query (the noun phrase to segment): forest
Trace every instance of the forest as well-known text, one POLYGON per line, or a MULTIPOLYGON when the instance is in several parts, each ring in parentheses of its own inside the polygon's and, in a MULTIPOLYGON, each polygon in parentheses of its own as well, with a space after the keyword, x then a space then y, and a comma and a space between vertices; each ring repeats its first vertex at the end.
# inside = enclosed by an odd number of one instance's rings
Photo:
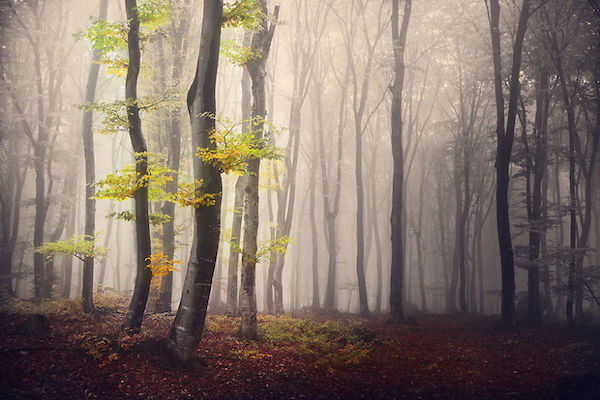
POLYGON ((600 21, 600 2, 593 0, 0 0, 0 399, 600 399, 600 21))

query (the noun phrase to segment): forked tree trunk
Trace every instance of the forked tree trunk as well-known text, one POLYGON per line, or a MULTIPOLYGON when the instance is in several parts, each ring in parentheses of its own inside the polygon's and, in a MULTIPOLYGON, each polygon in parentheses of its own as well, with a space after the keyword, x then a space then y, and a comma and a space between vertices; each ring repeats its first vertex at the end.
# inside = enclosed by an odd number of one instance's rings
POLYGON ((494 72, 494 79, 497 114, 496 132, 497 138, 496 171, 496 212, 498 237, 501 260, 502 300, 501 306, 502 324, 507 327, 514 326, 515 300, 515 275, 512 242, 510 229, 508 193, 509 189, 509 169, 511 158, 520 86, 519 80, 523 43, 529 15, 530 0, 523 0, 513 49, 512 66, 510 80, 508 116, 505 123, 500 29, 499 25, 500 15, 500 6, 498 0, 490 0, 490 27, 494 72))

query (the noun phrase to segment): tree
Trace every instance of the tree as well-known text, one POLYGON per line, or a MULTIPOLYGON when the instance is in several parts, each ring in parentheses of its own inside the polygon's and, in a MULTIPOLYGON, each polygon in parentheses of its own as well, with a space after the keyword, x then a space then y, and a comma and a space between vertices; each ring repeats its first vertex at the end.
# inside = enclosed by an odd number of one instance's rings
MULTIPOLYGON (((92 237, 95 233, 95 211, 96 209, 94 196, 95 192, 95 168, 93 128, 93 109, 88 109, 83 111, 82 131, 84 150, 85 168, 85 222, 84 235, 88 238, 92 237)), ((89 256, 84 259, 82 290, 82 304, 84 312, 90 313, 94 312, 93 295, 93 280, 94 258, 89 256)), ((85 103, 89 104, 94 103, 97 84, 100 66, 99 62, 100 60, 101 50, 96 48, 93 52, 85 93, 85 103)), ((99 8, 99 19, 106 20, 108 5, 108 0, 101 0, 99 8)))
MULTIPOLYGON (((242 228, 243 209, 245 200, 245 188, 247 180, 245 176, 239 176, 236 180, 234 191, 234 206, 231 233, 232 246, 230 246, 228 265, 227 297, 226 306, 227 314, 231 316, 239 314, 238 283, 239 253, 236 249, 240 247, 242 228)), ((242 99, 242 129, 243 133, 249 133, 250 129, 251 111, 251 80, 247 68, 243 68, 241 83, 242 99)), ((251 42, 251 31, 244 31, 244 48, 250 47, 251 42)))
MULTIPOLYGON (((324 31, 332 2, 320 2, 314 7, 303 1, 296 0, 294 5, 296 17, 295 19, 293 44, 291 48, 292 58, 293 88, 289 116, 289 135, 284 157, 285 173, 281 173, 282 179, 281 188, 277 190, 277 239, 289 237, 292 226, 295 206, 296 182, 296 173, 298 169, 298 157, 300 145, 300 136, 302 120, 302 110, 305 99, 310 88, 311 76, 314 66, 317 50, 317 45, 324 31), (314 27, 308 32, 302 32, 302 28, 308 29, 309 25, 314 27), (300 15, 304 15, 305 20, 301 21, 300 15)), ((277 314, 283 313, 283 293, 282 274, 285 258, 285 254, 276 255, 276 263, 271 263, 275 270, 269 270, 266 295, 267 299, 267 305, 271 304, 269 312, 277 314)))
POLYGON ((399 11, 399 0, 392 0, 392 39, 394 54, 394 66, 395 78, 391 88, 392 95, 391 118, 391 137, 393 161, 392 200, 391 231, 392 255, 391 264, 390 312, 393 319, 404 319, 403 303, 404 291, 404 247, 402 233, 402 218, 404 203, 403 189, 404 185, 404 162, 402 140, 402 96, 405 70, 404 55, 411 10, 412 0, 406 0, 400 30, 398 25, 399 11))
POLYGON ((510 79, 508 114, 505 122, 501 46, 501 36, 499 23, 500 17, 500 6, 498 0, 490 0, 488 10, 489 15, 493 62, 495 95, 497 120, 496 125, 497 148, 496 157, 496 211, 498 238, 501 262, 502 288, 502 300, 501 304, 502 324, 507 327, 514 325, 515 297, 515 279, 513 251, 510 227, 508 194, 509 172, 514 136, 520 87, 520 73, 523 44, 530 11, 531 0, 523 0, 516 34, 513 46, 512 65, 510 79))
MULTIPOLYGON (((140 41, 139 32, 140 22, 136 0, 125 0, 126 9, 129 26, 127 37, 127 42, 129 58, 127 70, 126 85, 127 117, 130 137, 135 156, 135 170, 138 181, 144 181, 144 177, 148 174, 148 160, 146 143, 142 132, 137 99, 137 83, 140 67, 140 41)), ((138 331, 141 327, 144 312, 147 301, 152 275, 152 270, 146 267, 151 254, 148 202, 148 184, 137 185, 134 193, 136 237, 137 244, 136 251, 136 274, 134 291, 124 323, 123 328, 138 331)))
MULTIPOLYGON (((188 44, 187 36, 190 30, 189 13, 190 0, 185 0, 177 15, 179 19, 178 24, 174 19, 171 25, 172 38, 173 42, 172 47, 173 66, 171 78, 171 84, 175 89, 180 85, 188 44)), ((167 124, 168 130, 168 156, 169 168, 174 171, 173 180, 167 183, 166 192, 173 194, 177 192, 178 178, 181 156, 181 123, 180 108, 169 113, 167 124)), ((168 257, 173 258, 175 254, 175 205, 168 201, 163 203, 162 213, 170 218, 162 226, 162 236, 163 250, 168 257)), ((173 277, 174 273, 170 272, 161 278, 160 293, 156 308, 158 312, 164 312, 171 311, 173 277)))
MULTIPOLYGON (((220 233, 220 199, 216 198, 214 206, 199 206, 194 209, 194 236, 181 300, 174 320, 164 344, 166 360, 169 364, 197 370, 201 369, 202 363, 198 357, 197 350, 204 326, 217 255, 220 233)), ((204 0, 200 49, 194 80, 188 92, 187 102, 191 125, 193 149, 204 148, 215 148, 215 143, 209 139, 215 127, 216 104, 215 93, 219 55, 223 4, 221 0, 204 0)), ((196 195, 221 193, 222 187, 220 171, 217 167, 198 158, 194 158, 194 174, 197 184, 195 188, 196 195)))
MULTIPOLYGON (((246 195, 244 213, 244 233, 242 259, 241 296, 241 312, 242 316, 241 335, 247 339, 256 339, 256 301, 255 284, 258 222, 258 187, 260 167, 260 157, 249 159, 247 168, 248 174, 246 188, 246 195)), ((246 65, 252 81, 252 118, 254 122, 255 140, 259 143, 263 139, 264 121, 266 115, 265 106, 266 101, 265 88, 266 64, 268 57, 279 11, 279 6, 274 7, 274 21, 269 28, 267 22, 267 0, 257 0, 260 16, 260 25, 258 31, 253 33, 251 44, 251 52, 260 56, 250 59, 246 65)))

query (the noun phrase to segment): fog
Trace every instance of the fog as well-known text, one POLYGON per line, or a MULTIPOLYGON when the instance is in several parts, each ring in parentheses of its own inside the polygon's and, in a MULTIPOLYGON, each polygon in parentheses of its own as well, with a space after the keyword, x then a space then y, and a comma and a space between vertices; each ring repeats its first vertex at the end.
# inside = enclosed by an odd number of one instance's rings
MULTIPOLYGON (((567 302, 575 306, 575 318, 598 315, 600 171, 598 167, 600 61, 597 6, 585 0, 532 2, 522 48, 517 48, 521 2, 503 2, 500 18, 501 70, 495 83, 489 4, 481 0, 413 1, 403 54, 401 113, 403 199, 400 204, 402 243, 402 299, 404 314, 457 312, 498 316, 502 310, 503 279, 497 227, 498 108, 514 119, 514 143, 509 151, 508 205, 517 315, 566 318, 567 302), (515 93, 511 80, 517 49, 522 56, 515 93), (498 107, 497 83, 504 103, 498 107)), ((274 2, 270 0, 268 24, 274 31, 266 66, 266 146, 274 146, 279 157, 262 157, 258 185, 258 253, 255 288, 257 311, 275 313, 314 310, 348 313, 390 313, 394 160, 391 139, 391 113, 396 70, 391 20, 392 0, 280 0, 278 18, 273 17, 274 2), (283 310, 277 309, 277 293, 281 293, 283 310), (359 281, 364 273, 364 294, 359 281)), ((102 54, 92 110, 84 107, 94 51, 88 31, 98 16, 99 1, 41 0, 1 1, 0 52, 0 210, 3 292, 22 298, 81 297, 84 263, 72 254, 57 253, 52 264, 44 255, 37 270, 35 247, 85 234, 86 182, 84 155, 84 113, 92 111, 95 183, 135 162, 123 103, 117 113, 107 104, 126 100, 127 20, 124 2, 109 0, 106 21, 125 28, 120 32, 100 31, 100 35, 115 35, 123 41, 102 54), (43 225, 36 239, 36 220, 43 225)), ((196 156, 185 99, 194 77, 201 36, 203 2, 197 0, 151 1, 146 4, 165 16, 142 25, 141 64, 137 93, 150 164, 171 168, 177 150, 179 183, 193 181, 196 156), (172 147, 175 123, 181 133, 180 150, 172 147)), ((93 269, 93 290, 133 293, 136 280, 136 222, 115 218, 122 211, 136 212, 132 194, 123 199, 95 200, 95 246, 107 248, 106 258, 96 257, 93 269)), ((245 119, 243 92, 245 29, 232 23, 223 27, 216 85, 216 130, 240 132, 245 119)), ((236 214, 236 183, 244 174, 222 173, 220 236, 208 312, 238 313, 237 292, 242 285, 241 257, 234 277, 229 270, 230 258, 243 246, 231 229, 236 214), (227 290, 236 279, 233 301, 227 290)), ((158 307, 163 277, 153 276, 146 311, 177 311, 194 238, 194 208, 175 203, 173 217, 175 271, 169 309, 158 307)), ((151 225, 151 253, 167 253, 164 223, 151 225)), ((168 200, 150 196, 149 213, 166 213, 168 200)), ((400 1, 400 20, 406 10, 400 1)), ((158 185, 169 192, 168 181, 158 185)))

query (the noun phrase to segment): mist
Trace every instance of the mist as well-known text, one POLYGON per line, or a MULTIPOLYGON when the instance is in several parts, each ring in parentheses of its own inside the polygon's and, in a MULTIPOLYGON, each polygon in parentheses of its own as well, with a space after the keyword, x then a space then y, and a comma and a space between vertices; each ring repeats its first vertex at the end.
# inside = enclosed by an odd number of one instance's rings
POLYGON ((600 95, 599 9, 596 1, 499 1, 251 0, 228 1, 170 0, 127 1, 11 0, 0 2, 0 293, 8 305, 20 300, 40 306, 62 298, 81 305, 83 314, 96 315, 107 297, 123 305, 122 328, 138 333, 145 318, 164 317, 166 343, 173 365, 196 369, 198 356, 184 356, 198 348, 207 316, 224 315, 239 324, 241 337, 256 341, 265 315, 328 318, 356 318, 402 325, 430 321, 491 321, 502 327, 597 324, 599 320, 600 170, 598 164, 600 95))

